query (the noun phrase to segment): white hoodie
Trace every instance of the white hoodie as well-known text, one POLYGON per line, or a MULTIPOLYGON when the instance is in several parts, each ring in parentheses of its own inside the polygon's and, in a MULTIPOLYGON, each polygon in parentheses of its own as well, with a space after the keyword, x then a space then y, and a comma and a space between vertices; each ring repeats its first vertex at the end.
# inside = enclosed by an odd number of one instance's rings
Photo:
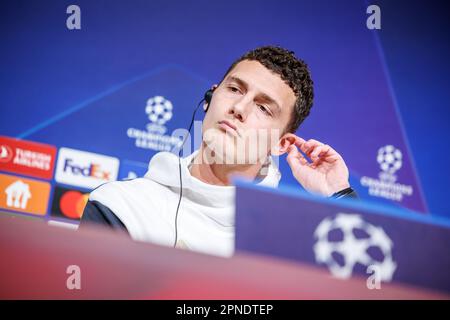
MULTIPOLYGON (((169 152, 159 152, 151 159, 148 170, 144 177, 126 181, 114 181, 103 185, 91 192, 89 200, 100 202, 111 210, 123 223, 134 240, 145 241, 172 247, 175 239, 175 215, 179 198, 180 182, 178 160, 177 155, 169 152)), ((229 257, 234 253, 235 197, 235 186, 218 186, 205 183, 190 175, 189 167, 198 150, 189 156, 181 159, 181 167, 183 190, 183 194, 178 214, 178 237, 177 246, 204 253, 229 257)), ((276 188, 282 175, 271 157, 267 173, 257 184, 276 188)))

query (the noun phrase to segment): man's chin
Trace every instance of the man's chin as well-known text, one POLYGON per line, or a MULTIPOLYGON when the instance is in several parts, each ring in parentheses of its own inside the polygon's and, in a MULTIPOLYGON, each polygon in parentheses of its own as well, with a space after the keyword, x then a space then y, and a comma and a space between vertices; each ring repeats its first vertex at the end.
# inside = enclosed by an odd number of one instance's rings
POLYGON ((217 141, 211 145, 208 145, 203 149, 205 162, 206 160, 208 164, 242 165, 255 165, 259 163, 264 163, 267 159, 267 154, 258 154, 255 152, 250 152, 247 150, 240 150, 235 144, 231 143, 221 143, 217 141))
POLYGON ((267 159, 268 150, 264 146, 257 144, 258 140, 254 141, 250 139, 240 138, 222 130, 216 128, 207 130, 203 136, 204 155, 209 164, 246 165, 254 165, 260 163, 264 163, 267 159))

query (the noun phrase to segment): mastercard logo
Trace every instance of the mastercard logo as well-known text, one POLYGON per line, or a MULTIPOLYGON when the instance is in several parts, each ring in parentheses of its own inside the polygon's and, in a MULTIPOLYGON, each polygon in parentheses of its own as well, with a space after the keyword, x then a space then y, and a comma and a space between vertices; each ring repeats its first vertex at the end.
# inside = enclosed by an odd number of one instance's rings
POLYGON ((77 191, 68 191, 61 197, 60 204, 60 208, 63 214, 68 217, 74 219, 80 219, 82 215, 90 194, 83 194, 77 191))
POLYGON ((76 220, 80 220, 89 197, 89 193, 85 193, 80 191, 61 187, 57 186, 55 189, 55 193, 52 208, 52 216, 56 217, 72 219, 76 220))

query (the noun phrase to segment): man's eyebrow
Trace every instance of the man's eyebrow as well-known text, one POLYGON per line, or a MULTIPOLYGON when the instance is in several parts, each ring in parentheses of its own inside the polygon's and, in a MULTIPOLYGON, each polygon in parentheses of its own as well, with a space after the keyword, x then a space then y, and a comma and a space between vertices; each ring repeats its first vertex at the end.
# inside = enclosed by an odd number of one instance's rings
MULTIPOLYGON (((268 95, 264 93, 261 93, 260 96, 263 100, 270 104, 274 105, 277 109, 277 112, 281 112, 281 108, 280 106, 275 99, 272 98, 268 95)), ((227 80, 227 81, 232 82, 234 81, 235 82, 239 85, 246 89, 248 88, 248 84, 243 80, 239 78, 234 76, 230 76, 227 80)))
POLYGON ((234 76, 231 76, 226 80, 230 82, 235 82, 239 85, 246 89, 248 88, 248 84, 243 80, 239 78, 234 76))
POLYGON ((277 109, 278 114, 280 111, 281 113, 281 109, 278 103, 272 98, 266 94, 265 93, 261 93, 261 98, 267 102, 268 103, 274 105, 277 109))

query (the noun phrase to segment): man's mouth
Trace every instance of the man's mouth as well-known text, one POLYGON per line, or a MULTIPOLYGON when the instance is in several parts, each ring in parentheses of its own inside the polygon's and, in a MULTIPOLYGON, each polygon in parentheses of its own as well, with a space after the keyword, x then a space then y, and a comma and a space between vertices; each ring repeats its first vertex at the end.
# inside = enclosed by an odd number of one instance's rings
POLYGON ((230 133, 238 137, 239 133, 235 125, 234 125, 230 122, 226 120, 223 120, 218 122, 219 127, 225 131, 230 133))

